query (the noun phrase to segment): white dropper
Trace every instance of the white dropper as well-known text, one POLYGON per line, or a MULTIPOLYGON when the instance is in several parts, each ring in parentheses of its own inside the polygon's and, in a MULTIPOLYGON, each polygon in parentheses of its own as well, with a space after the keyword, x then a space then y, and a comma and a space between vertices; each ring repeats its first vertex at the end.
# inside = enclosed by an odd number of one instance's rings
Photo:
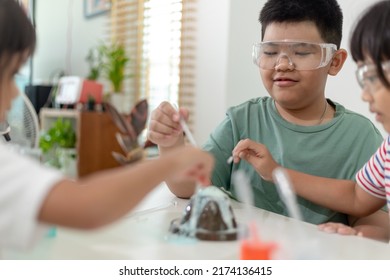
POLYGON ((286 206, 289 213, 290 217, 294 218, 298 220, 302 220, 302 216, 298 206, 295 193, 291 182, 286 172, 283 168, 276 168, 273 172, 273 177, 276 184, 279 195, 282 199, 286 206))
MULTIPOLYGON (((289 237, 293 237, 293 242, 290 246, 293 253, 293 259, 318 259, 323 257, 324 251, 324 247, 322 247, 318 239, 308 236, 301 224, 296 223, 294 228, 290 228, 290 232, 289 237)), ((293 186, 289 177, 285 169, 279 167, 274 170, 273 175, 274 181, 277 187, 280 196, 286 206, 288 211, 291 218, 301 221, 303 221, 302 215, 298 205, 295 192, 293 186)))
MULTIPOLYGON (((194 147, 198 147, 197 143, 185 120, 180 114, 178 106, 174 103, 173 105, 178 113, 179 113, 179 122, 186 136, 189 141, 194 147)), ((197 193, 200 191, 201 187, 199 183, 196 183, 195 189, 195 193, 197 193)))
POLYGON ((236 170, 232 175, 232 180, 234 184, 237 195, 240 201, 244 204, 244 208, 246 213, 246 215, 249 219, 248 223, 250 239, 256 242, 259 241, 257 228, 255 222, 254 215, 252 207, 254 206, 254 197, 252 189, 248 178, 242 170, 236 170))

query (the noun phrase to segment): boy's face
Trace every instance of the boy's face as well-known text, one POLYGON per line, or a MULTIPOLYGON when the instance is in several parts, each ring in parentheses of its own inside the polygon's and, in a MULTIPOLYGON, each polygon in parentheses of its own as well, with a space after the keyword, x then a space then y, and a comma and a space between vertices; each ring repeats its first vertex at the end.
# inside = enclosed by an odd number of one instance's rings
MULTIPOLYGON (((365 62, 359 62, 358 65, 357 75, 359 83, 362 87, 362 101, 368 102, 369 106, 370 112, 374 113, 377 121, 381 123, 386 131, 390 133, 390 89, 386 88, 382 83, 379 78, 377 74, 376 68, 371 59, 369 59, 365 62)), ((385 74, 388 80, 390 80, 390 61, 385 61, 382 65, 385 74)))
MULTIPOLYGON (((287 109, 300 109, 305 108, 315 103, 323 105, 324 93, 330 63, 323 67, 312 70, 296 70, 294 64, 289 63, 289 59, 285 57, 281 57, 276 64, 274 69, 266 70, 260 68, 260 74, 264 85, 271 97, 281 106, 287 109)), ((296 23, 273 23, 267 26, 264 34, 263 41, 295 41, 315 43, 325 43, 321 37, 316 26, 313 22, 305 21, 296 23)))
POLYGON ((7 57, 7 61, 5 63, 4 57, 0 59, 0 121, 6 121, 6 115, 11 106, 13 99, 20 93, 15 82, 15 76, 18 72, 20 68, 25 62, 28 56, 26 52, 26 54, 15 54, 10 57, 11 58, 7 57))

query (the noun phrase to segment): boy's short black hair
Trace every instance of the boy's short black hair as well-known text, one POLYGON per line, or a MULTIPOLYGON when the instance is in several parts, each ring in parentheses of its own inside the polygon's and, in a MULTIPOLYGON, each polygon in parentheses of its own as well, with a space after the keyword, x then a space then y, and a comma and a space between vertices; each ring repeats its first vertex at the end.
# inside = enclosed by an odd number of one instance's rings
POLYGON ((390 89, 390 84, 381 66, 382 62, 390 59, 390 1, 386 0, 377 3, 368 8, 362 15, 355 26, 352 33, 350 44, 351 55, 355 62, 359 61, 363 61, 367 58, 371 58, 376 66, 379 77, 383 84, 390 89))
POLYGON ((311 21, 315 23, 323 40, 327 43, 334 43, 339 49, 342 37, 342 33, 343 15, 340 6, 336 0, 268 0, 263 7, 260 13, 259 20, 262 26, 262 38, 264 37, 265 31, 268 25, 276 22, 279 23, 288 22, 295 23, 305 21, 311 21))
POLYGON ((14 0, 0 0, 0 59, 4 60, 11 55, 18 53, 22 53, 26 51, 31 55, 34 51, 36 42, 36 36, 34 27, 21 6, 14 0))

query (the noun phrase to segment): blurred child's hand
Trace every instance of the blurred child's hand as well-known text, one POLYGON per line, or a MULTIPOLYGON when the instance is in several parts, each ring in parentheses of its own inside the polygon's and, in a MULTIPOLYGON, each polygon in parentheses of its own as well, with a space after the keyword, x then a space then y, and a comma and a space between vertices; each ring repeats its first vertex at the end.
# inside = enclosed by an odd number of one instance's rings
POLYGON ((214 164, 214 159, 211 154, 208 153, 192 146, 184 146, 186 147, 176 149, 168 154, 170 155, 176 163, 177 168, 178 172, 175 173, 175 179, 184 179, 188 180, 195 181, 204 186, 209 186, 211 174, 213 170, 214 164))
POLYGON ((360 233, 355 229, 351 227, 341 223, 336 223, 328 222, 330 223, 320 224, 318 227, 320 230, 329 233, 337 233, 343 235, 357 235, 362 236, 362 234, 360 233))
POLYGON ((245 160, 251 164, 257 172, 263 179, 268 181, 272 181, 272 174, 273 170, 279 166, 275 161, 266 146, 262 144, 253 141, 249 139, 239 141, 232 153, 234 162, 237 163, 242 159, 245 160))
POLYGON ((148 139, 154 143, 162 147, 172 147, 177 146, 184 143, 184 138, 182 129, 179 121, 181 115, 186 121, 188 118, 188 111, 182 108, 178 111, 168 102, 162 102, 156 109, 152 111, 147 134, 148 139))

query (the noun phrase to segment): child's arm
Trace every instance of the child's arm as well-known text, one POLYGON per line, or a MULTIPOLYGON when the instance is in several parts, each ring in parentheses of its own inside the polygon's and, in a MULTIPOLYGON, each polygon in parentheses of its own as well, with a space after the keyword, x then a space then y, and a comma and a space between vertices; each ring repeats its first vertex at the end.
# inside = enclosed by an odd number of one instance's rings
POLYGON ((357 235, 359 235, 370 238, 386 242, 390 241, 389 240, 389 216, 387 212, 381 209, 368 216, 360 218, 356 218, 352 217, 349 218, 351 226, 357 231, 357 235))
POLYGON ((49 193, 45 199, 39 213, 39 220, 46 223, 78 228, 92 229, 110 223, 127 213, 150 191, 164 180, 178 177, 182 177, 188 180, 197 180, 201 183, 207 185, 213 165, 213 157, 207 153, 192 147, 184 147, 171 152, 157 159, 148 160, 138 164, 97 173, 79 182, 64 180, 58 183, 49 193))
MULTIPOLYGON (((189 112, 184 108, 177 110, 168 102, 162 102, 156 109, 152 111, 148 129, 148 139, 158 145, 160 154, 163 155, 171 150, 185 145, 183 130, 180 124, 180 118, 188 119, 189 112)), ((171 192, 175 194, 178 197, 183 198, 187 198, 191 197, 195 189, 195 182, 181 179, 174 178, 166 181, 166 182, 171 192)))
POLYGON ((314 176, 291 170, 287 170, 293 185, 297 194, 313 202, 338 212, 345 213, 352 216, 359 217, 365 217, 375 212, 385 205, 385 200, 373 196, 362 189, 358 184, 351 180, 344 180, 327 178, 314 176))
MULTIPOLYGON (((353 181, 327 178, 314 176, 295 171, 290 169, 286 169, 297 194, 315 203, 335 211, 358 217, 363 217, 371 214, 378 210, 385 204, 385 200, 373 196, 365 191, 353 181)), ((234 162, 238 162, 240 159, 244 159, 251 164, 262 178, 272 182, 272 174, 275 168, 279 167, 272 157, 268 150, 263 144, 257 143, 249 139, 245 139, 240 141, 233 150, 234 162)))

